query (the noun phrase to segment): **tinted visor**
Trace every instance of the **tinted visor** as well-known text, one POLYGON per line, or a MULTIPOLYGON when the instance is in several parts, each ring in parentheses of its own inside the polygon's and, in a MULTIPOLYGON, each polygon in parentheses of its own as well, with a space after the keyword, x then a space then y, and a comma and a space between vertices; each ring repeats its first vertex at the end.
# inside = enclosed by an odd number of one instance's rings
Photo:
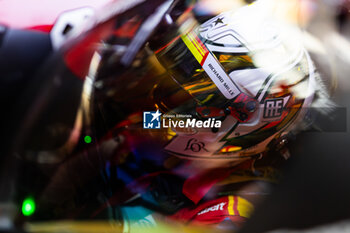
MULTIPOLYGON (((156 86, 153 96, 159 108, 166 112, 171 111, 177 113, 198 114, 198 109, 201 110, 209 111, 208 117, 220 117, 225 116, 225 111, 231 106, 234 99, 227 99, 219 89, 212 79, 203 68, 193 52, 186 44, 180 35, 176 40, 167 47, 162 50, 157 52, 157 57, 162 64, 167 70, 171 77, 170 80, 164 80, 156 86)), ((211 53, 227 74, 235 70, 255 67, 254 66, 251 59, 247 54, 237 54, 211 53)))

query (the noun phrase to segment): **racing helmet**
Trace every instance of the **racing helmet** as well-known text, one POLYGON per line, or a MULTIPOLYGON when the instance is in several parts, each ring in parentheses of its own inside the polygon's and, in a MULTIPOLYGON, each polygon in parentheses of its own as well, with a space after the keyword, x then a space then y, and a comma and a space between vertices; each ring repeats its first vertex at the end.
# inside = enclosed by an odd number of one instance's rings
POLYGON ((199 25, 195 21, 192 16, 182 19, 175 34, 170 32, 166 34, 176 39, 158 38, 164 40, 163 45, 153 48, 159 61, 167 71, 171 78, 161 80, 152 90, 152 95, 157 107, 163 114, 163 120, 170 116, 180 121, 182 117, 190 117, 189 122, 196 121, 204 121, 222 122, 218 125, 212 124, 206 128, 191 124, 186 129, 177 127, 169 127, 170 142, 164 147, 167 152, 186 159, 225 160, 243 160, 259 155, 268 149, 272 142, 279 139, 297 126, 301 122, 312 102, 315 91, 315 68, 309 55, 301 43, 300 32, 296 27, 281 22, 273 18, 262 1, 258 1, 253 4, 243 7, 238 10, 223 13, 199 25))

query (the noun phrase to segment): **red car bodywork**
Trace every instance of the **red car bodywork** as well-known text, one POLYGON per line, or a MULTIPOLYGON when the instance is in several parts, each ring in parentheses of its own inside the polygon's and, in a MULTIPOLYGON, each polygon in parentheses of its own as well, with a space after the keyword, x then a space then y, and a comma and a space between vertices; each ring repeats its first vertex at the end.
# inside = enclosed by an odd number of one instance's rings
POLYGON ((31 29, 49 32, 57 19, 61 13, 70 10, 85 7, 90 7, 96 10, 104 6, 113 0, 74 0, 68 1, 52 0, 48 1, 38 0, 4 0, 0 2, 0 23, 11 28, 22 29, 31 29))

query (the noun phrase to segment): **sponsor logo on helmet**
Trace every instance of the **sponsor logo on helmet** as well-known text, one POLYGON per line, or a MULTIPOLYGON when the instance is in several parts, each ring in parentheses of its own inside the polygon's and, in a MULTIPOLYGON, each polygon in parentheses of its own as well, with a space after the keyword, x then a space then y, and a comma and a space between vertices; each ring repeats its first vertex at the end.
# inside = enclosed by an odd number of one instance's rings
POLYGON ((190 150, 193 152, 199 152, 203 150, 207 152, 209 152, 205 147, 205 143, 203 142, 201 142, 194 138, 190 138, 192 139, 189 139, 186 146, 185 151, 190 150))
POLYGON ((266 100, 265 102, 264 109, 264 118, 272 118, 279 117, 283 114, 282 113, 284 105, 284 100, 282 99, 274 99, 270 100, 266 100))

